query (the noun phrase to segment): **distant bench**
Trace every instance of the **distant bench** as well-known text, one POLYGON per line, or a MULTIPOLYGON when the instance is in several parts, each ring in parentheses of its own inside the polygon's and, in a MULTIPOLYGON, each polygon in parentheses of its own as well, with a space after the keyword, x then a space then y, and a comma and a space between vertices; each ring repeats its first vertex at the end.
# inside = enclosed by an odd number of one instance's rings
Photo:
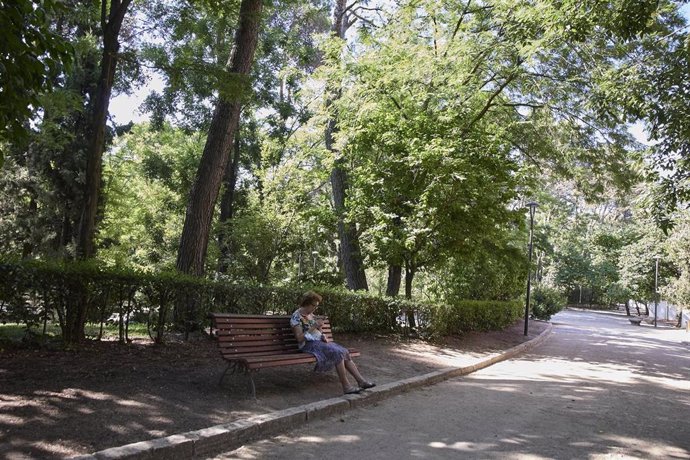
MULTIPOLYGON (((210 313, 209 316, 212 320, 212 333, 217 339, 222 358, 228 361, 228 366, 221 377, 219 385, 228 372, 232 374, 239 372, 248 375, 252 397, 256 397, 256 390, 253 377, 253 373, 261 369, 275 367, 316 363, 316 358, 312 354, 300 351, 294 333, 290 324, 290 315, 249 315, 218 313, 210 313)), ((333 340, 331 326, 328 318, 324 318, 322 330, 329 342, 333 340)), ((354 349, 349 349, 351 357, 360 356, 360 352, 354 349)))
POLYGON ((634 316, 628 318, 631 324, 635 325, 640 326, 641 323, 643 319, 641 316, 634 316))

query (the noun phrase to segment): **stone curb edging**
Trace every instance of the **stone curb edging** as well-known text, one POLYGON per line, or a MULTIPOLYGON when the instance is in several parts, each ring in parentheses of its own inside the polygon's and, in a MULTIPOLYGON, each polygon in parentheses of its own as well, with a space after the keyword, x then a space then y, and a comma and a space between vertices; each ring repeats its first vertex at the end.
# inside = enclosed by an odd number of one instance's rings
POLYGON ((343 396, 315 402, 266 414, 259 415, 199 430, 107 449, 90 454, 73 457, 73 460, 147 460, 200 458, 239 448, 244 444, 282 432, 308 422, 343 413, 351 409, 371 405, 388 398, 417 388, 438 383, 448 379, 469 374, 532 349, 543 342, 551 333, 553 326, 550 322, 546 329, 537 337, 489 358, 469 366, 448 368, 398 381, 380 385, 361 394, 343 396))

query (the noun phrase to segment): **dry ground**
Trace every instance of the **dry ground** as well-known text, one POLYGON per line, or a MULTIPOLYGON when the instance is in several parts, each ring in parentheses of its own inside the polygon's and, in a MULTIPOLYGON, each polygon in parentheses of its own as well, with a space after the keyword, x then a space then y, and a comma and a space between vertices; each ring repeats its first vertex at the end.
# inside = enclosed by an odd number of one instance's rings
MULTIPOLYGON (((78 352, 35 350, 0 350, 0 458, 62 458, 135 442, 203 428, 250 416, 332 397, 341 394, 336 374, 314 374, 309 365, 263 370, 256 375, 257 399, 249 397, 246 380, 240 376, 228 376, 220 386, 218 380, 225 367, 214 342, 203 336, 190 341, 172 341, 161 347, 142 340, 124 346, 113 342, 92 342, 78 352)), ((519 322, 503 331, 467 334, 461 338, 451 338, 440 344, 431 344, 417 340, 378 336, 336 335, 336 342, 360 349, 363 355, 355 360, 365 377, 382 384, 426 373, 444 367, 464 365, 468 358, 478 358, 507 349, 525 341, 523 323, 519 322)), ((545 329, 546 323, 534 321, 530 323, 530 339, 545 329)))

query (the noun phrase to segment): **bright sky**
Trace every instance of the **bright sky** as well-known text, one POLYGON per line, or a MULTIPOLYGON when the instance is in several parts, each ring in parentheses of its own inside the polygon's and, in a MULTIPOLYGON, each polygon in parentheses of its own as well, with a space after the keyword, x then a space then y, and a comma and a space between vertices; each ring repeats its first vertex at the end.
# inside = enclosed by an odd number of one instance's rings
POLYGON ((152 74, 151 79, 147 85, 140 88, 131 95, 122 94, 115 97, 111 100, 109 111, 111 118, 113 118, 115 123, 119 125, 126 124, 130 121, 137 123, 148 120, 149 114, 142 114, 139 109, 147 95, 154 91, 163 92, 164 83, 160 76, 152 74))

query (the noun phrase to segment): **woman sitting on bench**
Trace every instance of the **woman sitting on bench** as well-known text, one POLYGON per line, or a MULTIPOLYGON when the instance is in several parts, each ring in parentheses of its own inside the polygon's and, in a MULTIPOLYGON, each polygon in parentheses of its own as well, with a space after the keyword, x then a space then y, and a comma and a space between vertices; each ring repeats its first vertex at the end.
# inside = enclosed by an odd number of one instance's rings
POLYGON ((315 317, 313 313, 322 300, 322 296, 312 291, 305 293, 300 303, 300 307, 292 315, 290 323, 297 339, 299 347, 302 351, 313 354, 317 361, 314 371, 321 372, 328 372, 335 366, 344 394, 356 394, 365 389, 374 387, 375 383, 365 380, 352 360, 348 350, 335 342, 329 342, 321 330, 324 321, 315 317), (359 387, 351 386, 346 371, 350 373, 356 380, 359 387))

